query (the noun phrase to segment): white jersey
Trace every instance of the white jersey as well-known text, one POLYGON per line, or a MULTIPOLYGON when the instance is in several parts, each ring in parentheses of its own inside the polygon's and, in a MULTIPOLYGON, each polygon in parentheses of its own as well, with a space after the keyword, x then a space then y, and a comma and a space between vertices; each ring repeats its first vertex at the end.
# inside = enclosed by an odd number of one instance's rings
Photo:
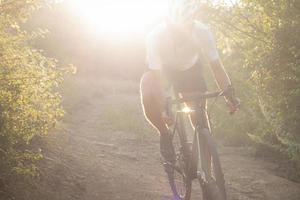
POLYGON ((150 69, 155 70, 167 69, 174 70, 181 70, 181 71, 189 69, 197 63, 201 53, 202 53, 207 57, 209 61, 216 61, 219 57, 214 38, 211 32, 207 26, 203 24, 198 21, 195 21, 191 34, 175 34, 167 24, 163 23, 157 26, 153 31, 149 33, 146 43, 147 53, 147 62, 150 69))

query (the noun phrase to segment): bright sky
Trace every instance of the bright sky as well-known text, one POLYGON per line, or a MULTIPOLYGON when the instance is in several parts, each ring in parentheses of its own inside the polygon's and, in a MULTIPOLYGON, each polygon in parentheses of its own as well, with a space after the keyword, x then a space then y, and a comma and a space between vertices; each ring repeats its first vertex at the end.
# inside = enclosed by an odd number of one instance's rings
MULTIPOLYGON (((96 33, 105 34, 112 36, 131 36, 135 34, 144 33, 150 25, 161 18, 166 15, 167 11, 168 0, 64 0, 68 3, 68 7, 78 16, 80 20, 84 22, 89 29, 96 33)), ((225 2, 236 2, 239 0, 225 0, 225 2)))
POLYGON ((93 31, 104 34, 115 35, 121 36, 131 34, 142 33, 146 30, 149 25, 165 15, 167 7, 167 0, 73 0, 69 1, 69 5, 70 9, 84 21, 93 31))

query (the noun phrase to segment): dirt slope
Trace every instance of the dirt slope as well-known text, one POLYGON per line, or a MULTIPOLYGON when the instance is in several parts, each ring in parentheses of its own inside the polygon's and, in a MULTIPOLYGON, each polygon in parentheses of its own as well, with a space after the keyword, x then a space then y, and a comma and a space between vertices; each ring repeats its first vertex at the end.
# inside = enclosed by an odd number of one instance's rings
MULTIPOLYGON (((85 90, 85 96, 80 99, 73 97, 66 102, 70 103, 68 113, 64 122, 59 129, 46 140, 44 146, 45 159, 41 164, 41 175, 39 180, 26 191, 21 190, 15 194, 16 199, 37 200, 123 200, 172 200, 171 193, 163 169, 160 164, 160 157, 158 151, 158 138, 154 131, 148 126, 143 118, 138 104, 139 102, 138 96, 131 91, 110 93, 95 91, 87 94, 85 90), (72 100, 76 102, 71 105, 72 100)), ((300 185, 275 175, 269 170, 274 164, 255 159, 246 149, 219 145, 219 149, 227 182, 229 199, 234 200, 300 200, 300 185)), ((198 194, 194 194, 192 199, 200 199, 198 194)))

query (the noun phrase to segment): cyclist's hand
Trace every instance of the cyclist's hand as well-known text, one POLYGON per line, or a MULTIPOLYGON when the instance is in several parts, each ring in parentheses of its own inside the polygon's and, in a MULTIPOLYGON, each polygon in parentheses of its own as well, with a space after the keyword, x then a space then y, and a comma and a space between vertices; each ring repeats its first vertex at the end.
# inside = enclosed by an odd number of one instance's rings
POLYGON ((161 117, 164 123, 168 125, 169 126, 173 125, 174 121, 172 117, 168 115, 166 111, 163 111, 161 115, 161 117))
POLYGON ((232 114, 233 114, 239 109, 240 105, 240 99, 239 99, 235 97, 235 93, 234 89, 232 85, 229 85, 227 89, 225 91, 225 97, 226 103, 229 108, 229 113, 232 114))
POLYGON ((226 103, 229 108, 229 112, 230 114, 234 114, 235 112, 239 110, 240 104, 241 103, 240 99, 239 99, 235 97, 230 97, 229 99, 228 97, 226 103))

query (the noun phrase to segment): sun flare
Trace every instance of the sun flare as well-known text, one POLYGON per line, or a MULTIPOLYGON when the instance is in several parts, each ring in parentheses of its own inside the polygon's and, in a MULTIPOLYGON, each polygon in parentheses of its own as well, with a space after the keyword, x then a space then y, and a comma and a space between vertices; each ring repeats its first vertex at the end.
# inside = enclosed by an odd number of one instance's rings
POLYGON ((69 3, 71 8, 79 18, 86 25, 94 31, 100 33, 105 33, 111 35, 124 35, 134 33, 140 33, 145 31, 149 25, 165 15, 167 7, 167 0, 99 0, 73 0, 69 3))

